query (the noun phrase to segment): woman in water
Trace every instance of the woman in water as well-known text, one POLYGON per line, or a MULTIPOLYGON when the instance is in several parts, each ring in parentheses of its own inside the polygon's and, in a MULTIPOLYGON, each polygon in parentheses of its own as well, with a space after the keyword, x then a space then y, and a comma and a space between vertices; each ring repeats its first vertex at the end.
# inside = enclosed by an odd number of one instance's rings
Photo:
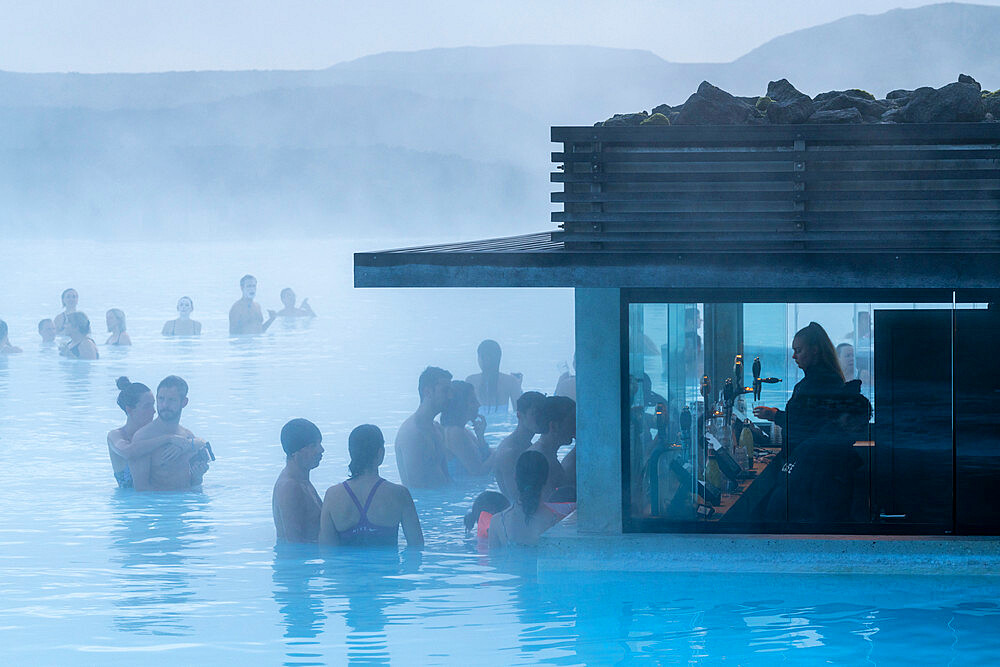
POLYGON ((8 338, 8 326, 5 321, 0 320, 0 354, 4 355, 18 353, 22 352, 22 349, 11 344, 8 338))
POLYGON ((479 405, 474 388, 469 382, 453 381, 448 403, 440 415, 440 422, 444 430, 444 441, 449 460, 449 471, 453 477, 458 473, 463 472, 467 475, 485 475, 492 469, 494 461, 491 450, 484 438, 486 419, 478 413, 479 405), (466 427, 471 422, 473 429, 466 427))
POLYGON ((107 311, 106 316, 107 329, 111 334, 105 344, 116 346, 131 346, 131 341, 126 329, 126 320, 124 312, 121 309, 113 308, 107 311))
POLYGON ((133 488, 133 479, 127 460, 147 455, 162 446, 168 447, 164 453, 164 460, 169 461, 190 452, 199 442, 191 443, 188 438, 178 435, 161 436, 142 442, 141 446, 133 445, 132 438, 139 429, 152 421, 155 413, 154 398, 150 389, 144 384, 131 382, 125 376, 117 378, 116 385, 120 391, 117 400, 118 406, 125 412, 127 419, 123 426, 108 433, 107 444, 115 478, 120 488, 133 488))
POLYGON ((542 503, 541 495, 548 479, 549 464, 545 456, 538 451, 529 450, 522 453, 518 458, 515 469, 515 477, 517 488, 517 500, 511 507, 491 519, 488 530, 489 548, 501 548, 511 544, 524 545, 536 545, 542 534, 562 519, 564 515, 555 512, 542 503))
POLYGON ((385 454, 383 435, 377 426, 366 424, 353 429, 348 440, 350 459, 349 469, 351 473, 349 479, 328 489, 323 502, 320 520, 319 544, 331 546, 396 546, 398 542, 398 531, 401 524, 408 547, 423 547, 424 541, 419 520, 410 492, 403 486, 388 482, 379 476, 378 471, 385 454))
POLYGON ((61 299, 64 311, 56 315, 53 319, 57 335, 69 335, 66 331, 67 318, 70 313, 76 312, 76 308, 78 303, 78 294, 76 290, 72 288, 68 288, 62 292, 61 299))
POLYGON ((163 325, 162 331, 162 335, 167 336, 196 336, 201 334, 202 326, 200 322, 191 319, 190 316, 193 311, 193 302, 191 298, 183 295, 178 301, 176 307, 179 317, 176 319, 168 321, 163 325))
POLYGON ((99 358, 98 348, 94 340, 90 338, 91 328, 89 319, 83 312, 75 311, 69 313, 66 317, 66 322, 64 331, 71 339, 60 348, 60 354, 67 357, 84 360, 95 360, 99 358))
POLYGON ((470 375, 465 381, 473 385, 477 398, 487 411, 498 412, 504 412, 508 411, 508 405, 515 409, 517 399, 521 394, 522 377, 520 373, 511 374, 501 373, 499 369, 502 353, 501 347, 496 341, 488 339, 481 342, 477 349, 477 358, 481 373, 470 375))
POLYGON ((290 318, 301 317, 307 317, 312 318, 316 316, 308 302, 308 298, 302 300, 300 307, 296 307, 296 296, 294 292, 291 288, 286 287, 280 292, 280 297, 284 308, 276 313, 277 316, 290 318))

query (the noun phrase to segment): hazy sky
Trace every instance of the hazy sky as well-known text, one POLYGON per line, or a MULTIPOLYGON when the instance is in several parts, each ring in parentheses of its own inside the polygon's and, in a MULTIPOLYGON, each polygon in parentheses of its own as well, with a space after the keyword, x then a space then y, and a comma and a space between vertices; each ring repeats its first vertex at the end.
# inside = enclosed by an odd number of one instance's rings
MULTIPOLYGON (((778 35, 858 13, 877 14, 894 8, 927 5, 927 0, 577 0, 363 0, 354 2, 307 0, 0 0, 0 70, 25 71, 133 72, 205 69, 314 69, 377 52, 442 47, 517 44, 580 44, 645 49, 676 62, 722 62, 731 60, 778 35)), ((1000 0, 979 0, 978 4, 1000 5, 1000 0)))

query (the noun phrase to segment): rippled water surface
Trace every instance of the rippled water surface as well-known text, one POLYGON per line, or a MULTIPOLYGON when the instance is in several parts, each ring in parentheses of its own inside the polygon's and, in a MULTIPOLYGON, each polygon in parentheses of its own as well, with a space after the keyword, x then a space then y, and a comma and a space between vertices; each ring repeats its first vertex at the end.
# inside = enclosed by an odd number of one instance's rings
MULTIPOLYGON (((989 580, 926 578, 741 575, 736 561, 733 576, 538 573, 530 551, 489 558, 464 540, 459 517, 485 482, 463 481, 450 490, 414 493, 428 543, 425 551, 320 553, 310 549, 275 549, 269 493, 284 460, 276 436, 288 418, 305 415, 321 427, 327 452, 313 479, 320 492, 346 475, 346 434, 359 422, 379 423, 391 443, 398 425, 416 406, 416 375, 429 363, 451 369, 459 379, 475 371, 475 346, 486 336, 501 341, 505 369, 525 373, 525 387, 550 392, 573 351, 572 294, 567 290, 354 290, 351 286, 351 252, 393 246, 393 242, 196 244, 27 243, 0 247, 0 315, 25 353, 0 361, 0 664, 341 664, 347 661, 407 664, 770 663, 990 664, 1000 652, 1000 586, 989 580), (121 373, 151 385, 170 372, 185 376, 192 388, 182 422, 211 441, 217 457, 201 493, 142 495, 115 489, 105 443, 106 431, 123 423, 113 382, 121 373), (38 345, 36 320, 58 313, 60 291, 71 285, 80 291, 80 309, 90 314, 98 342, 104 342, 104 312, 112 306, 124 309, 135 346, 126 350, 104 348, 98 362, 69 361, 38 345), (239 295, 238 278, 249 271, 259 279, 258 300, 266 307, 278 308, 280 288, 291 285, 321 316, 309 325, 278 323, 262 338, 229 339, 225 313, 239 295), (163 340, 158 333, 182 293, 191 296, 205 333, 200 339, 163 340)), ((512 427, 508 416, 491 416, 488 436, 494 443, 512 427)), ((398 480, 390 445, 382 474, 398 480)))

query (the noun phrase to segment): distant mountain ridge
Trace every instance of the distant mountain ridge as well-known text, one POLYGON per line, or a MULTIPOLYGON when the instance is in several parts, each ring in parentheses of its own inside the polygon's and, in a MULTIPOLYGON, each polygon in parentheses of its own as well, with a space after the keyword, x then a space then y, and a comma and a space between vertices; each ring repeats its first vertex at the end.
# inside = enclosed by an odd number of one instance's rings
POLYGON ((991 90, 1000 86, 1000 51, 994 47, 1000 28, 1000 8, 950 3, 868 16, 853 16, 776 38, 729 64, 680 64, 668 62, 648 51, 576 46, 472 47, 378 54, 314 71, 178 72, 151 74, 21 74, 0 71, 0 228, 16 235, 70 227, 93 234, 145 233, 165 220, 197 220, 191 232, 271 229, 278 218, 289 229, 312 233, 401 233, 415 226, 494 236, 548 228, 549 125, 589 124, 619 113, 683 102, 704 79, 739 95, 761 95, 770 79, 786 78, 810 95, 836 88, 861 87, 881 96, 893 88, 944 84, 966 71, 991 90))

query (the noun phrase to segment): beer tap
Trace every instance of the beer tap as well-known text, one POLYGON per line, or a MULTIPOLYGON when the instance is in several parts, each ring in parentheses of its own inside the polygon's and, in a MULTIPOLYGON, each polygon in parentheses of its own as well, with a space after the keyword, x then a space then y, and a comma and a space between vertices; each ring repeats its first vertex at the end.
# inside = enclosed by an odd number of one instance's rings
POLYGON ((690 448, 691 440, 692 414, 689 406, 685 405, 682 410, 680 416, 681 439, 685 448, 690 448))
POLYGON ((762 384, 760 380, 761 364, 759 356, 754 358, 752 366, 753 382, 752 388, 753 398, 755 401, 760 400, 762 384))

